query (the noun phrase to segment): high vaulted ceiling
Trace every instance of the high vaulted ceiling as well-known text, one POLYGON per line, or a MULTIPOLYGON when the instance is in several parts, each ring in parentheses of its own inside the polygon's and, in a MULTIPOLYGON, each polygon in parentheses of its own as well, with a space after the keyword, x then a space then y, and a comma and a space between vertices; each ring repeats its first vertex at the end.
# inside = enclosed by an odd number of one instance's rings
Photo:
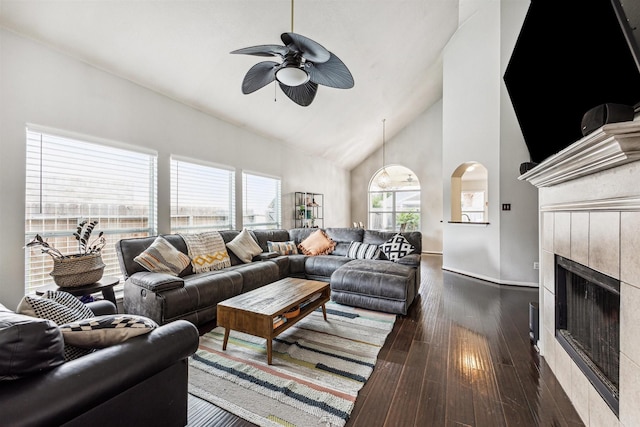
POLYGON ((309 107, 299 107, 271 84, 249 95, 242 95, 241 82, 251 66, 268 58, 229 54, 235 49, 264 44, 282 44, 279 34, 291 31, 291 0, 0 0, 0 26, 41 42, 76 58, 241 127, 330 160, 348 169, 353 168, 382 145, 382 119, 386 118, 386 137, 387 141, 442 96, 442 74, 441 51, 458 27, 458 0, 296 0, 294 6, 294 31, 320 43, 344 62, 354 76, 355 88, 343 90, 320 86, 316 98, 309 107))

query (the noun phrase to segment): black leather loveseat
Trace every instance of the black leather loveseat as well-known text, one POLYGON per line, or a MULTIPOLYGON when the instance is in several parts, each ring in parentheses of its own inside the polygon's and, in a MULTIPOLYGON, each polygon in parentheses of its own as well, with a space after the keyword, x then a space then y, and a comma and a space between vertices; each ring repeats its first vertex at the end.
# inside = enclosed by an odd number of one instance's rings
MULTIPOLYGON (((384 260, 355 260, 346 256, 352 241, 378 245, 392 237, 396 233, 350 228, 325 228, 325 232, 336 244, 331 254, 311 256, 302 254, 282 255, 269 251, 268 242, 280 242, 293 241, 296 246, 318 229, 308 228, 300 228, 289 230, 251 230, 251 235, 264 251, 245 264, 230 251, 231 267, 220 270, 194 274, 192 267, 188 266, 177 276, 164 273, 150 272, 134 261, 135 257, 147 249, 155 240, 157 236, 119 240, 116 244, 116 251, 125 280, 123 305, 125 312, 149 317, 161 325, 177 319, 185 319, 199 325, 215 321, 217 303, 236 295, 252 290, 286 277, 299 277, 330 282, 333 301, 350 305, 401 314, 405 314, 418 292, 420 281, 420 256, 422 245, 420 232, 401 233, 414 247, 413 253, 395 262, 384 260)), ((189 253, 184 240, 176 234, 162 236, 184 254, 189 253)), ((235 230, 220 231, 226 244, 240 234, 235 230)))
MULTIPOLYGON (((159 327, 146 334, 131 338, 123 342, 66 362, 57 357, 51 347, 62 346, 62 338, 54 322, 15 313, 0 304, 0 378, 0 425, 13 427, 30 426, 185 426, 187 421, 188 358, 198 347, 198 331, 190 322, 182 321, 159 327), (45 339, 40 334, 49 335, 45 339)), ((88 304, 95 315, 115 314, 115 306, 106 300, 88 304)))

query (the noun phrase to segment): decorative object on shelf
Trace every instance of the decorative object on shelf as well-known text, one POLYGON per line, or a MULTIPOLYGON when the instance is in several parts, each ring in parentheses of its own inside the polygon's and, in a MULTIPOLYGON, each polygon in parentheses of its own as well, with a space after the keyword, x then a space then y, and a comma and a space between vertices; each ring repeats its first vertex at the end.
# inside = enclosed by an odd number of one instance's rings
POLYGON ((90 236, 98 222, 97 220, 92 221, 82 220, 73 235, 78 242, 78 253, 65 255, 47 242, 38 234, 25 247, 34 247, 39 246, 42 252, 51 256, 54 262, 53 269, 50 274, 58 287, 77 287, 95 283, 101 279, 106 265, 102 262, 101 252, 107 242, 101 231, 93 241, 90 236))
POLYGON ((291 32, 281 34, 281 39, 285 46, 277 45, 262 45, 249 47, 232 51, 231 54, 243 54, 259 56, 272 56, 280 58, 281 62, 269 61, 260 62, 250 68, 244 78, 241 89, 244 94, 249 94, 273 82, 277 81, 282 91, 293 101, 299 105, 304 106, 310 105, 314 99, 319 85, 343 89, 348 89, 354 87, 354 81, 350 72, 343 62, 335 55, 318 43, 293 31, 294 1, 291 0, 291 32))
POLYGON ((382 189, 386 189, 391 183, 391 179, 389 174, 386 169, 385 156, 385 125, 386 119, 382 119, 383 127, 383 132, 382 137, 383 135, 382 152, 382 163, 383 171, 378 177, 376 182, 378 186, 382 189))

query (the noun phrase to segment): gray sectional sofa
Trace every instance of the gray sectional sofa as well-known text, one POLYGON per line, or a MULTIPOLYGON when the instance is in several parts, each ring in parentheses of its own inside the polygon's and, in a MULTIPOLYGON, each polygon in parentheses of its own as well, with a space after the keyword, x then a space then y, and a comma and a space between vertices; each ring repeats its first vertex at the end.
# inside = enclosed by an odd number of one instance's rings
MULTIPOLYGON (((135 257, 149 247, 157 236, 119 240, 115 246, 121 269, 125 279, 123 304, 125 312, 146 316, 162 325, 178 319, 184 319, 198 325, 215 321, 217 303, 236 295, 252 290, 286 277, 298 277, 331 282, 331 300, 348 305, 405 315, 418 292, 420 273, 421 232, 401 233, 415 248, 413 253, 396 261, 365 259, 353 259, 346 256, 352 241, 379 245, 392 237, 396 233, 350 228, 325 228, 325 233, 337 244, 331 254, 311 256, 300 254, 282 255, 268 250, 268 241, 279 242, 294 241, 296 246, 317 229, 309 228, 299 228, 290 230, 252 230, 251 235, 264 251, 248 263, 242 263, 230 249, 231 267, 215 271, 194 274, 190 265, 176 277, 168 274, 150 272, 134 261, 135 257)), ((183 253, 188 253, 184 240, 176 234, 162 236, 183 253)), ((239 231, 229 230, 219 232, 226 244, 238 235, 239 231)))

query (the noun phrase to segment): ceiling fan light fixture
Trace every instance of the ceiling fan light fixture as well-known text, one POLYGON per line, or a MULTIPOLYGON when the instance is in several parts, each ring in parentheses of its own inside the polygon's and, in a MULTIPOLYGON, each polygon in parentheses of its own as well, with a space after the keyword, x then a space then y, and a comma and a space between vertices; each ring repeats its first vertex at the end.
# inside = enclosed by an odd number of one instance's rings
POLYGON ((385 155, 385 125, 386 119, 381 120, 383 124, 382 141, 382 164, 383 170, 377 178, 376 181, 377 186, 382 189, 386 189, 391 183, 391 178, 389 174, 386 170, 385 155))
POLYGON ((279 69, 275 74, 275 78, 281 83, 285 85, 290 87, 294 87, 302 85, 309 81, 309 75, 306 71, 301 68, 294 66, 288 66, 279 69))
POLYGON ((386 172, 386 168, 385 167, 379 176, 378 176, 377 180, 377 184, 379 188, 385 189, 389 186, 391 182, 391 178, 387 171, 386 172))

